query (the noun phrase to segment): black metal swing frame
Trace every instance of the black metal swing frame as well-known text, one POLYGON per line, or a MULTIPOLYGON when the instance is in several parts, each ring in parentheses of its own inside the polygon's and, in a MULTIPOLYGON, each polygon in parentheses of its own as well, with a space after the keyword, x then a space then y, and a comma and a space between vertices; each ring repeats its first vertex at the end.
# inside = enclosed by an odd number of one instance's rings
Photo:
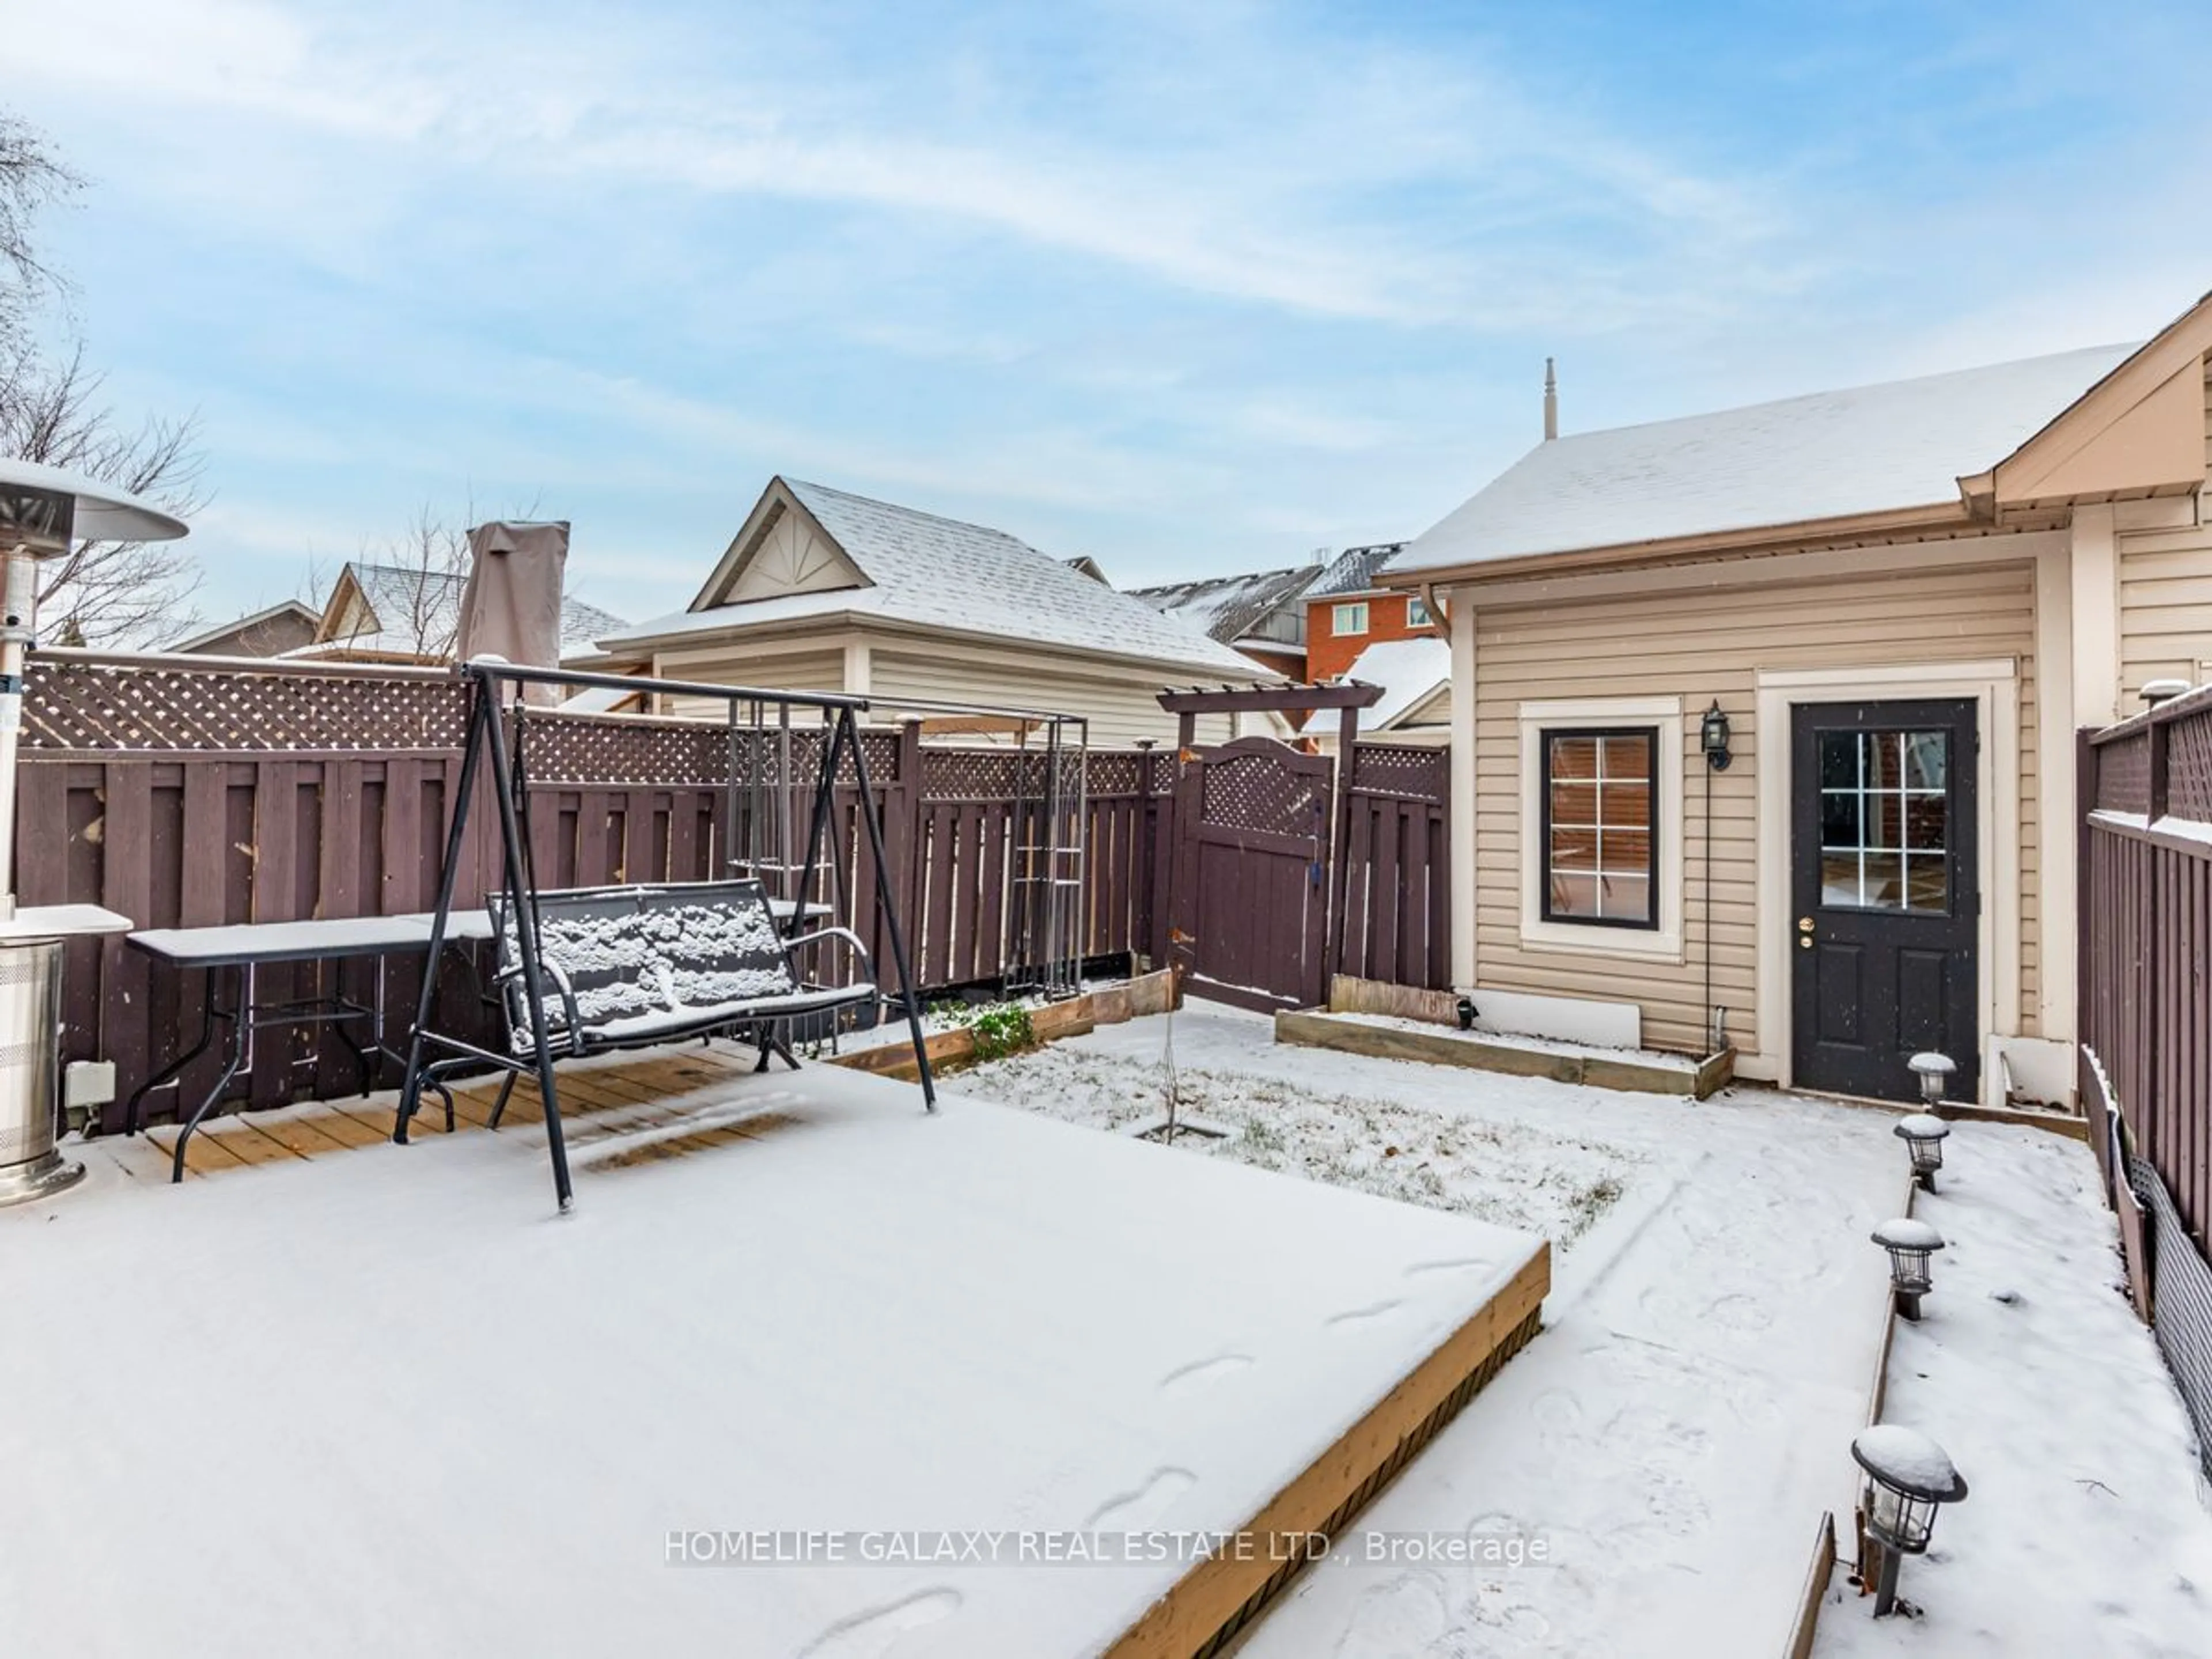
MULTIPOLYGON (((507 1073, 507 1089, 520 1076, 534 1077, 539 1089, 557 1200, 563 1212, 572 1205, 573 1188, 554 1073, 556 1048, 549 1036, 533 862, 525 824, 528 806, 516 800, 521 774, 507 736, 504 690, 540 684, 605 689, 726 702, 733 712, 739 702, 819 711, 826 731, 813 794, 806 852, 793 899, 799 917, 807 915, 831 820, 838 769, 846 752, 852 756, 858 795, 856 810, 872 850, 879 906, 927 1109, 935 1110, 934 1083, 921 1024, 920 1003, 890 881, 882 825, 857 719, 869 706, 864 698, 532 667, 484 658, 458 665, 454 672, 471 686, 467 730, 393 1139, 404 1144, 425 1084, 435 1084, 424 1059, 428 1046, 507 1073), (501 1053, 430 1028, 473 796, 487 768, 498 809, 501 849, 500 889, 514 919, 517 968, 532 1029, 529 1054, 501 1053)), ((848 900, 842 860, 836 866, 837 899, 848 900)))

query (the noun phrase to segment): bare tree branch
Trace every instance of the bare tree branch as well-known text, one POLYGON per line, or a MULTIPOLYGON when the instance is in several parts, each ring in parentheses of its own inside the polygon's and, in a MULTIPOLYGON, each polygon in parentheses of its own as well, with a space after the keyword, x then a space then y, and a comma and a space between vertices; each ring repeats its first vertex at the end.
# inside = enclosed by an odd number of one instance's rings
POLYGON ((0 347, 13 349, 21 343, 30 312, 46 295, 66 292, 66 281, 37 256, 33 232, 40 210, 62 203, 82 188, 82 179, 59 161, 35 128, 0 112, 0 347))
MULTIPOLYGON (((98 398, 104 378, 85 370, 81 349, 51 365, 25 349, 0 359, 0 453, 58 466, 150 501, 174 516, 187 518, 205 503, 195 420, 147 419, 134 429, 123 424, 98 398)), ((45 563, 39 598, 44 629, 51 638, 68 631, 97 644, 148 645, 193 630, 200 618, 187 603, 200 580, 198 565, 174 543, 76 543, 65 556, 45 563)))

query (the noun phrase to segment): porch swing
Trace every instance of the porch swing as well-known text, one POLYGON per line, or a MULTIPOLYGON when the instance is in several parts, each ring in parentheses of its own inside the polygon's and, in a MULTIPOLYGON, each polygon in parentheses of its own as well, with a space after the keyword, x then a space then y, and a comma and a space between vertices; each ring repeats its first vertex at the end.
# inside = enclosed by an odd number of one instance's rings
MULTIPOLYGON (((934 1110, 934 1090, 908 955, 890 890, 880 818, 857 720, 864 699, 523 666, 481 657, 455 669, 471 686, 466 738, 394 1138, 404 1143, 422 1091, 457 1072, 489 1067, 506 1073, 492 1120, 495 1127, 518 1078, 533 1077, 540 1091, 558 1202, 567 1210, 573 1192, 554 1073, 556 1061, 741 1030, 749 1034, 764 1070, 772 1054, 798 1066, 783 1030, 792 1020, 833 1018, 887 1001, 866 944, 848 925, 852 897, 842 858, 833 858, 832 926, 802 931, 825 908, 813 899, 840 768, 848 755, 858 787, 857 814, 872 854, 879 906, 927 1108, 934 1110), (731 765, 723 876, 707 881, 544 890, 538 887, 531 843, 525 748, 529 716, 515 706, 516 742, 510 751, 504 689, 534 684, 590 687, 723 702, 730 712, 731 765), (499 815, 501 886, 485 897, 496 955, 492 985, 507 1038, 502 1053, 430 1025, 470 812, 487 769, 499 815), (756 842, 738 856, 738 708, 751 705, 754 761, 765 745, 765 711, 778 710, 784 835, 771 861, 756 842), (788 857, 793 710, 818 710, 823 720, 805 857, 794 866, 788 857), (842 944, 858 970, 835 985, 811 983, 799 964, 834 944, 842 944), (773 875, 787 890, 771 898, 763 878, 773 875)), ((757 765, 750 780, 756 806, 765 799, 757 765)))

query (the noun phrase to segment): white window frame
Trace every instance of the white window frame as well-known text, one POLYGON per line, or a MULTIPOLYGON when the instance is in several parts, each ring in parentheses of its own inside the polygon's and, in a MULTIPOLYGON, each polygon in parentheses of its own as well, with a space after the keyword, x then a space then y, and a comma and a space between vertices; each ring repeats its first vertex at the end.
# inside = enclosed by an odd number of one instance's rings
POLYGON ((1686 721, 1680 696, 1577 699, 1522 702, 1517 708, 1520 748, 1521 943, 1529 949, 1678 963, 1683 960, 1684 822, 1682 810, 1686 721), (1647 930, 1543 918, 1544 860, 1542 842, 1545 732, 1638 726, 1656 728, 1657 793, 1654 817, 1658 908, 1657 927, 1647 930))
POLYGON ((1408 628, 1425 628, 1430 626, 1432 621, 1425 602, 1421 597, 1415 595, 1407 599, 1406 623, 1408 628))
POLYGON ((1335 603, 1332 611, 1332 637, 1340 637, 1366 635, 1370 630, 1369 606, 1366 600, 1335 603), (1347 625, 1347 618, 1353 620, 1354 625, 1347 625))

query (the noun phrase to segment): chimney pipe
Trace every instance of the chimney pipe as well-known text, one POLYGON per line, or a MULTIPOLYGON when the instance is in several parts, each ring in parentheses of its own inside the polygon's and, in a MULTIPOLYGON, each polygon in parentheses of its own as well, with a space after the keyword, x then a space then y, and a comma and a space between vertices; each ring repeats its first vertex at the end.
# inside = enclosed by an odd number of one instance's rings
POLYGON ((1556 440, 1558 434, 1558 404, 1554 359, 1547 356, 1543 404, 1543 436, 1546 441, 1556 440))

